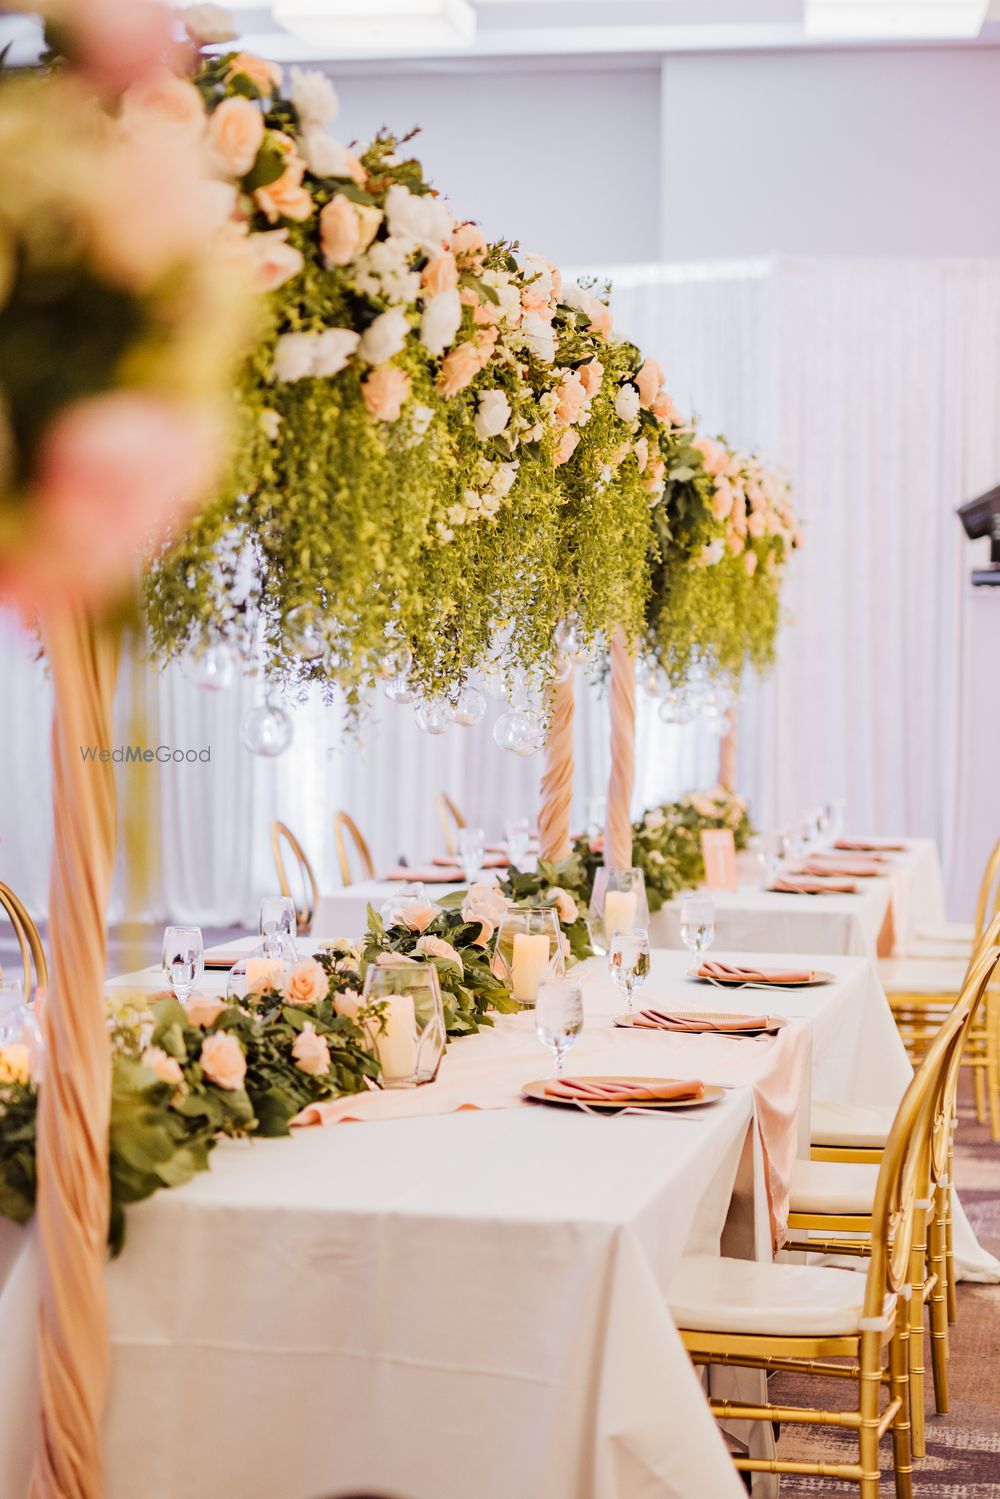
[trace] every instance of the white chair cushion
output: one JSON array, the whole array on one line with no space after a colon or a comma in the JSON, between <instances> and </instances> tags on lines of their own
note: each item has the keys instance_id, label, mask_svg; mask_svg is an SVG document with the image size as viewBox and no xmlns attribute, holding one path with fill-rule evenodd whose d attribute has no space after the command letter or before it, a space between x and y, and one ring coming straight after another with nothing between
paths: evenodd
<instances>
[{"instance_id":1,"label":"white chair cushion","mask_svg":"<svg viewBox=\"0 0 1000 1499\"><path fill-rule=\"evenodd\" d=\"M943 923L918 929L915 935L916 940L922 943L959 945L970 949L976 937L974 923L956 923Z\"/></svg>"},{"instance_id":2,"label":"white chair cushion","mask_svg":"<svg viewBox=\"0 0 1000 1499\"><path fill-rule=\"evenodd\" d=\"M967 962L960 957L952 959L934 960L921 958L882 959L877 962L878 976L887 994L917 994L940 995L947 999L954 999L960 991L965 975Z\"/></svg>"},{"instance_id":3,"label":"white chair cushion","mask_svg":"<svg viewBox=\"0 0 1000 1499\"><path fill-rule=\"evenodd\" d=\"M849 1336L858 1332L866 1279L851 1270L782 1263L764 1263L711 1256L688 1256L680 1262L667 1290L667 1301L678 1328L694 1331L796 1336ZM887 1296L882 1313L888 1328L896 1298Z\"/></svg>"},{"instance_id":4,"label":"white chair cushion","mask_svg":"<svg viewBox=\"0 0 1000 1499\"><path fill-rule=\"evenodd\" d=\"M864 1214L871 1212L879 1167L874 1165L796 1159L793 1166L789 1206L791 1212L839 1214Z\"/></svg>"},{"instance_id":5,"label":"white chair cushion","mask_svg":"<svg viewBox=\"0 0 1000 1499\"><path fill-rule=\"evenodd\" d=\"M894 1118L894 1110L889 1106L861 1105L829 1100L813 1100L811 1108L811 1143L817 1145L843 1146L855 1148L884 1147Z\"/></svg>"}]
</instances>

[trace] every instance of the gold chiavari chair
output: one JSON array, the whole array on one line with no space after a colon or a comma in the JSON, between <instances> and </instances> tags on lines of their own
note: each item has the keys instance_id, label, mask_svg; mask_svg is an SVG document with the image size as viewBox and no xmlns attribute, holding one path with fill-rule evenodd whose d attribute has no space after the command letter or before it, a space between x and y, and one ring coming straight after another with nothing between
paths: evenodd
<instances>
[{"instance_id":1,"label":"gold chiavari chair","mask_svg":"<svg viewBox=\"0 0 1000 1499\"><path fill-rule=\"evenodd\" d=\"M24 976L24 1001L29 1004L34 987L45 988L48 982L47 964L38 929L21 900L9 886L0 881L0 904L7 913L18 941Z\"/></svg>"},{"instance_id":2,"label":"gold chiavari chair","mask_svg":"<svg viewBox=\"0 0 1000 1499\"><path fill-rule=\"evenodd\" d=\"M304 934L309 932L320 897L319 887L311 864L297 838L285 824L277 820L271 823L271 840L279 886L282 895L294 899L285 866L282 844L286 843L295 862L301 893L301 906L296 899L296 920L298 934Z\"/></svg>"},{"instance_id":3,"label":"gold chiavari chair","mask_svg":"<svg viewBox=\"0 0 1000 1499\"><path fill-rule=\"evenodd\" d=\"M915 958L944 959L964 959L968 956L984 932L988 919L1000 910L1000 839L998 839L985 866L978 892L974 923L950 923L918 931L908 955Z\"/></svg>"},{"instance_id":4,"label":"gold chiavari chair","mask_svg":"<svg viewBox=\"0 0 1000 1499\"><path fill-rule=\"evenodd\" d=\"M437 795L435 804L438 817L444 836L446 853L453 856L457 853L456 832L466 826L466 820L455 803L446 793L442 792Z\"/></svg>"},{"instance_id":5,"label":"gold chiavari chair","mask_svg":"<svg viewBox=\"0 0 1000 1499\"><path fill-rule=\"evenodd\" d=\"M335 813L333 822L336 848L343 885L348 886L353 883L345 834L350 837L361 865L363 877L368 880L375 880L375 868L369 847L355 822L347 812L340 810Z\"/></svg>"},{"instance_id":6,"label":"gold chiavari chair","mask_svg":"<svg viewBox=\"0 0 1000 1499\"><path fill-rule=\"evenodd\" d=\"M926 1158L914 1218L910 1283L909 1340L912 1440L914 1456L924 1455L924 1310L930 1306L932 1363L936 1409L942 1414L949 1408L946 1367L949 1288L954 1306L953 1273L948 1244L950 1228L950 1151L962 1054L1000 960L1000 919L987 930L994 943L980 945L958 999L940 1031L950 1034L957 1026L957 1040L941 1078L932 1118L934 1129ZM792 1180L786 1249L837 1255L868 1255L873 1244L873 1204L878 1167L858 1161L862 1150L855 1148L850 1162L823 1159L797 1163ZM936 1035L919 1068L925 1072L937 1045ZM891 1129L880 1154L883 1161L892 1135ZM948 1143L946 1155L942 1153L945 1122Z\"/></svg>"},{"instance_id":7,"label":"gold chiavari chair","mask_svg":"<svg viewBox=\"0 0 1000 1499\"><path fill-rule=\"evenodd\" d=\"M861 1499L879 1499L879 1441L891 1431L897 1499L912 1499L908 1341L911 1330L907 1296L912 1270L913 1231L927 1162L936 1106L952 1055L962 1045L965 1016L958 1006L932 1042L899 1107L878 1170L871 1210L867 1273L782 1262L768 1264L708 1256L685 1257L666 1293L672 1315L693 1361L699 1365L723 1364L857 1381L857 1410L831 1410L711 1400L713 1411L722 1419L814 1424L855 1431L858 1439L858 1462L826 1462L734 1457L738 1470L826 1476L858 1484ZM888 1401L882 1407L882 1389L888 1386Z\"/></svg>"}]
</instances>

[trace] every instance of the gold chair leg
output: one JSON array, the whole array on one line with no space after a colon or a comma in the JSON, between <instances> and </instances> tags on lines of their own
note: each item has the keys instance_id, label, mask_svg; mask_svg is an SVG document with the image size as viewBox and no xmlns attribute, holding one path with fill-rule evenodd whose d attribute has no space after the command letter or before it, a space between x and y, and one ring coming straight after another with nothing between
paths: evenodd
<instances>
[{"instance_id":1,"label":"gold chair leg","mask_svg":"<svg viewBox=\"0 0 1000 1499\"><path fill-rule=\"evenodd\" d=\"M908 1342L907 1309L905 1303L900 1303L895 1332L889 1349L890 1367L890 1396L901 1400L901 1407L892 1427L895 1487L896 1499L912 1499L912 1458L910 1440L908 1356Z\"/></svg>"},{"instance_id":2,"label":"gold chair leg","mask_svg":"<svg viewBox=\"0 0 1000 1499\"><path fill-rule=\"evenodd\" d=\"M881 1354L880 1339L878 1333L864 1332L862 1337L859 1379L859 1400L860 1424L859 1429L860 1499L878 1499L880 1482L879 1461L879 1426L882 1382L881 1375Z\"/></svg>"},{"instance_id":3,"label":"gold chair leg","mask_svg":"<svg viewBox=\"0 0 1000 1499\"><path fill-rule=\"evenodd\" d=\"M926 1239L925 1212L918 1208L914 1215L914 1239L911 1255L911 1295L909 1309L909 1364L910 1374L912 1451L914 1458L925 1456L925 1421L924 1310L924 1283L926 1272Z\"/></svg>"},{"instance_id":4,"label":"gold chair leg","mask_svg":"<svg viewBox=\"0 0 1000 1499\"><path fill-rule=\"evenodd\" d=\"M948 1330L946 1278L947 1272L944 1237L944 1221L939 1209L939 1192L935 1201L934 1215L930 1225L930 1268L938 1277L930 1296L930 1321L931 1355L936 1411L941 1415L950 1410L947 1367L948 1353Z\"/></svg>"},{"instance_id":5,"label":"gold chair leg","mask_svg":"<svg viewBox=\"0 0 1000 1499\"><path fill-rule=\"evenodd\" d=\"M947 1273L947 1284L946 1291L949 1322L953 1324L957 1322L958 1313L956 1276L954 1262L952 1209L951 1204L951 1185L944 1189L945 1203L945 1250ZM951 1180L951 1171L949 1167L949 1184Z\"/></svg>"},{"instance_id":6,"label":"gold chair leg","mask_svg":"<svg viewBox=\"0 0 1000 1499\"><path fill-rule=\"evenodd\" d=\"M985 1081L982 1067L974 1066L973 1072L975 1107L976 1119L979 1124L985 1123L986 1117Z\"/></svg>"},{"instance_id":7,"label":"gold chair leg","mask_svg":"<svg viewBox=\"0 0 1000 1499\"><path fill-rule=\"evenodd\" d=\"M1000 1141L1000 1076L998 1076L998 1029L996 1013L996 1002L992 993L986 996L986 1082L989 1106L991 1137L994 1142Z\"/></svg>"}]
</instances>

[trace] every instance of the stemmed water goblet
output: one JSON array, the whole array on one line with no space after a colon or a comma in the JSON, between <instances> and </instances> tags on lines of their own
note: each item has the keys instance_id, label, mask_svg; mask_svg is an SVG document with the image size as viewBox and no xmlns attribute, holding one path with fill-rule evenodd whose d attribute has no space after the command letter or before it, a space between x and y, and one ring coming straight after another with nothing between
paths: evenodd
<instances>
[{"instance_id":1,"label":"stemmed water goblet","mask_svg":"<svg viewBox=\"0 0 1000 1499\"><path fill-rule=\"evenodd\" d=\"M611 935L608 952L609 970L616 984L624 994L627 1009L631 1011L634 992L644 983L649 974L651 962L649 932L642 926L625 930L615 930Z\"/></svg>"},{"instance_id":2,"label":"stemmed water goblet","mask_svg":"<svg viewBox=\"0 0 1000 1499\"><path fill-rule=\"evenodd\" d=\"M714 940L716 928L716 916L714 903L710 895L700 892L683 895L680 905L680 936L686 947L697 957L709 948Z\"/></svg>"},{"instance_id":3,"label":"stemmed water goblet","mask_svg":"<svg viewBox=\"0 0 1000 1499\"><path fill-rule=\"evenodd\" d=\"M162 964L165 977L178 1000L183 1004L202 978L204 967L204 944L201 928L196 926L168 926L165 931L162 948Z\"/></svg>"},{"instance_id":4,"label":"stemmed water goblet","mask_svg":"<svg viewBox=\"0 0 1000 1499\"><path fill-rule=\"evenodd\" d=\"M539 984L535 1006L535 1027L539 1040L552 1051L557 1076L562 1074L563 1058L575 1043L583 1027L582 991L579 982L569 978L554 978Z\"/></svg>"},{"instance_id":5,"label":"stemmed water goblet","mask_svg":"<svg viewBox=\"0 0 1000 1499\"><path fill-rule=\"evenodd\" d=\"M297 918L292 897L268 895L262 898L259 907L258 927L265 955L269 957L280 957L294 962L296 955L295 939L297 932Z\"/></svg>"},{"instance_id":6,"label":"stemmed water goblet","mask_svg":"<svg viewBox=\"0 0 1000 1499\"><path fill-rule=\"evenodd\" d=\"M505 821L505 833L509 863L513 868L522 869L524 860L529 850L530 840L530 821L526 818Z\"/></svg>"},{"instance_id":7,"label":"stemmed water goblet","mask_svg":"<svg viewBox=\"0 0 1000 1499\"><path fill-rule=\"evenodd\" d=\"M485 834L482 828L463 827L459 829L457 838L459 859L468 885L474 883L482 869L485 853Z\"/></svg>"}]
</instances>

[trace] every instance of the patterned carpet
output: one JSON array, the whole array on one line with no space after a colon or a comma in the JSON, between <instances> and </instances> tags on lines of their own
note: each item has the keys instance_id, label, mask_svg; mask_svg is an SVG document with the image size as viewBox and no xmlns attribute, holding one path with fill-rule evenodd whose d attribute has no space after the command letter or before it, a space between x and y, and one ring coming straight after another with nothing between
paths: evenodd
<instances>
[{"instance_id":1,"label":"patterned carpet","mask_svg":"<svg viewBox=\"0 0 1000 1499\"><path fill-rule=\"evenodd\" d=\"M927 1457L914 1464L914 1499L1000 1499L1000 1286L959 1285L959 1322L953 1327L949 1371L951 1410L945 1417L934 1414L932 1388L928 1370L927 1411ZM987 1127L977 1125L970 1097L963 1094L956 1155L956 1178L972 1228L985 1246L1000 1257L1000 1145L992 1145ZM852 1461L857 1447L852 1435L829 1428L785 1427L778 1445L781 1457ZM770 1382L770 1398L775 1401L836 1407L847 1393L838 1382L779 1376ZM781 1483L781 1499L813 1499L817 1496L857 1495L857 1487L826 1478L784 1477ZM889 1438L882 1443L882 1492L886 1497L894 1494Z\"/></svg>"}]
</instances>

